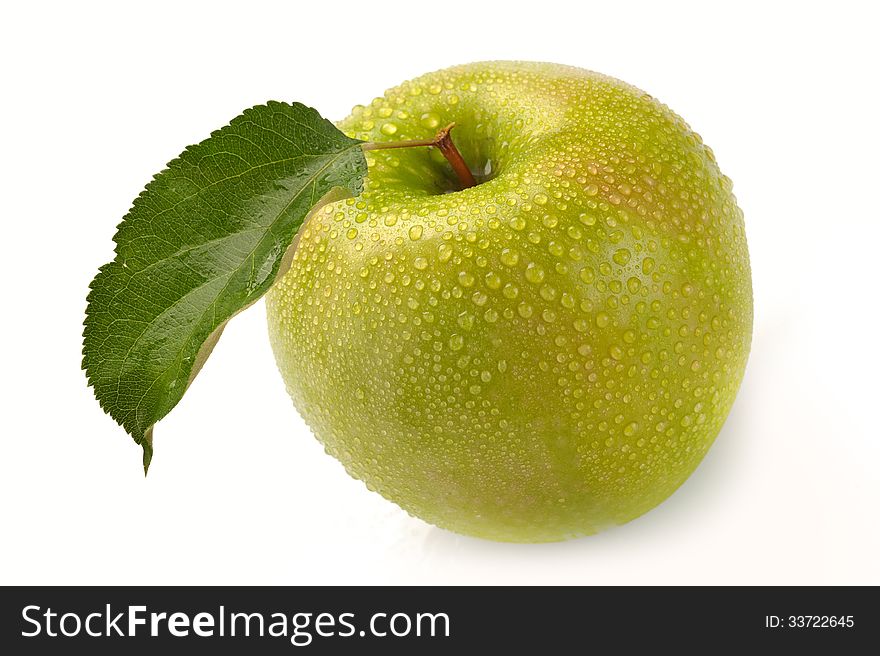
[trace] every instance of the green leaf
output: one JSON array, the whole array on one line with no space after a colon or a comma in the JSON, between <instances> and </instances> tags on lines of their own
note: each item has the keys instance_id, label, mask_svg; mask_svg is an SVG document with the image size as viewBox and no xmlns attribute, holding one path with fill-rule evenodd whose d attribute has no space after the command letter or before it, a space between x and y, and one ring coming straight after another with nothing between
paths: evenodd
<instances>
[{"instance_id":1,"label":"green leaf","mask_svg":"<svg viewBox=\"0 0 880 656\"><path fill-rule=\"evenodd\" d=\"M280 275L295 236L309 211L330 195L359 194L367 168L359 142L344 135L335 126L306 105L272 102L249 109L200 144L188 148L148 184L116 230L116 259L102 267L91 284L84 330L83 367L101 405L143 448L145 473L152 455L152 427L175 407L210 353L228 319L260 298Z\"/></svg>"}]
</instances>

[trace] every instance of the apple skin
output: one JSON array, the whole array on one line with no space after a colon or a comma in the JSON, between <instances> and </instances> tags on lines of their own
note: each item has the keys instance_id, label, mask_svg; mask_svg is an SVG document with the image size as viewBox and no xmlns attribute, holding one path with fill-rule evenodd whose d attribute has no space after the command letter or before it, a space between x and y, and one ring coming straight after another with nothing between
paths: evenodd
<instances>
[{"instance_id":1,"label":"apple skin","mask_svg":"<svg viewBox=\"0 0 880 656\"><path fill-rule=\"evenodd\" d=\"M452 137L482 184L459 192L451 169L435 149L371 151L364 194L316 209L301 229L291 267L266 297L270 336L280 371L297 408L326 449L354 477L419 518L455 532L502 541L529 542L556 541L589 534L632 520L660 503L683 483L708 451L729 412L744 371L751 340L752 306L750 268L742 214L712 153L682 119L646 93L614 79L581 69L544 63L484 62L437 71L393 88L338 124L348 135L370 142L429 138L450 121L457 124Z\"/></svg>"}]
</instances>

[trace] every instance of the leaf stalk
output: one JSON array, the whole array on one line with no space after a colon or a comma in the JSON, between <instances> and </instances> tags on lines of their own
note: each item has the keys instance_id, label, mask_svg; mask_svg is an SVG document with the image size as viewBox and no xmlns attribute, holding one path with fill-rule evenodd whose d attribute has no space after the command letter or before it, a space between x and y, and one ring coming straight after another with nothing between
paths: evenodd
<instances>
[{"instance_id":1,"label":"leaf stalk","mask_svg":"<svg viewBox=\"0 0 880 656\"><path fill-rule=\"evenodd\" d=\"M451 166L458 179L462 189L474 187L477 183L470 169L451 138L451 131L456 123L450 123L436 134L432 139L422 140L408 140L392 142L367 142L361 145L364 151L419 147L437 147Z\"/></svg>"}]
</instances>

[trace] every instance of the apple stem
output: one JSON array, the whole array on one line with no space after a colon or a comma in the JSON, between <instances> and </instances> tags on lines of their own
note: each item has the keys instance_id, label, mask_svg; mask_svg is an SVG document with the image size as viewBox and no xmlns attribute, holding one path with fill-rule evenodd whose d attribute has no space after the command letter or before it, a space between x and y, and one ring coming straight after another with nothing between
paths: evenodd
<instances>
[{"instance_id":1,"label":"apple stem","mask_svg":"<svg viewBox=\"0 0 880 656\"><path fill-rule=\"evenodd\" d=\"M452 140L450 132L456 123L451 123L438 132L433 139L425 140L414 140L391 142L369 142L362 144L363 151L418 147L437 147L449 163L459 180L462 189L473 187L477 184L474 177L462 156Z\"/></svg>"}]
</instances>

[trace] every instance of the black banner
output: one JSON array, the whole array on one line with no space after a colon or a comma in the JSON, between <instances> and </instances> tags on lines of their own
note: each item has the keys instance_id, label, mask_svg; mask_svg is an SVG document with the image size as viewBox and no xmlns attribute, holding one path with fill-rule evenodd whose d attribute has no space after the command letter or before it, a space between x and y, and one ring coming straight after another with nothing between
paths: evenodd
<instances>
[{"instance_id":1,"label":"black banner","mask_svg":"<svg viewBox=\"0 0 880 656\"><path fill-rule=\"evenodd\" d=\"M609 646L624 654L636 648L676 653L709 653L741 647L808 648L812 651L863 649L880 639L880 605L875 587L784 588L586 587L434 588L306 588L210 587L188 588L145 587L5 588L0 591L0 647L5 654L54 654L80 650L89 654L149 653L173 654L228 647L247 653L276 654L301 652L328 653L436 654L487 647L519 653L545 653L550 646L588 653Z\"/></svg>"}]
</instances>

